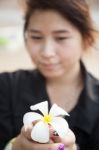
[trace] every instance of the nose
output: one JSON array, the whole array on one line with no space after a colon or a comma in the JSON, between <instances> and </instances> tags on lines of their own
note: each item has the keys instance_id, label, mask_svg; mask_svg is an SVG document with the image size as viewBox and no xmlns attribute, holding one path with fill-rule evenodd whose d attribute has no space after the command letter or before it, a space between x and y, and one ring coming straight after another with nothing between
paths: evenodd
<instances>
[{"instance_id":1,"label":"nose","mask_svg":"<svg viewBox=\"0 0 99 150\"><path fill-rule=\"evenodd\" d=\"M55 49L55 45L53 41L49 40L46 40L43 44L42 48L41 52L42 50L41 54L45 57L52 57L56 55Z\"/></svg>"}]
</instances>

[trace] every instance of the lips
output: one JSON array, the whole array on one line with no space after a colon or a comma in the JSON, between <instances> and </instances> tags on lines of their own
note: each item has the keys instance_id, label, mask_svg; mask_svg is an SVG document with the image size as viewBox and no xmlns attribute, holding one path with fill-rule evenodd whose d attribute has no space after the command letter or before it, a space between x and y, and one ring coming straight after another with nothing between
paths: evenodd
<instances>
[{"instance_id":1,"label":"lips","mask_svg":"<svg viewBox=\"0 0 99 150\"><path fill-rule=\"evenodd\" d=\"M40 64L43 68L50 69L50 70L55 68L58 64L59 63L40 63Z\"/></svg>"},{"instance_id":2,"label":"lips","mask_svg":"<svg viewBox=\"0 0 99 150\"><path fill-rule=\"evenodd\" d=\"M44 63L40 64L47 67L52 66L58 65L56 64L49 64L45 63L47 64Z\"/></svg>"},{"instance_id":3,"label":"lips","mask_svg":"<svg viewBox=\"0 0 99 150\"><path fill-rule=\"evenodd\" d=\"M40 63L43 65L47 65L45 66L50 65L57 65L57 63Z\"/></svg>"},{"instance_id":4,"label":"lips","mask_svg":"<svg viewBox=\"0 0 99 150\"><path fill-rule=\"evenodd\" d=\"M53 59L55 60L45 61L41 61L40 64L47 65L55 65L59 64L59 60Z\"/></svg>"},{"instance_id":5,"label":"lips","mask_svg":"<svg viewBox=\"0 0 99 150\"><path fill-rule=\"evenodd\" d=\"M43 60L42 58L40 62L39 60L39 66L40 64L41 68L49 71L50 70L51 71L52 70L56 70L57 66L61 63L60 62L58 58L54 59L56 58L53 58L49 59L45 59Z\"/></svg>"}]
</instances>

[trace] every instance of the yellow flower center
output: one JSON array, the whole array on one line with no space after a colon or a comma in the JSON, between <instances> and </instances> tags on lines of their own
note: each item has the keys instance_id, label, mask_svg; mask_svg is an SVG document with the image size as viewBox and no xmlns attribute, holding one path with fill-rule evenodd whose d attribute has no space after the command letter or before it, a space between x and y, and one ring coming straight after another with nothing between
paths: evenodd
<instances>
[{"instance_id":1,"label":"yellow flower center","mask_svg":"<svg viewBox=\"0 0 99 150\"><path fill-rule=\"evenodd\" d=\"M43 118L44 123L47 123L48 124L52 122L52 116L50 115L45 115Z\"/></svg>"}]
</instances>

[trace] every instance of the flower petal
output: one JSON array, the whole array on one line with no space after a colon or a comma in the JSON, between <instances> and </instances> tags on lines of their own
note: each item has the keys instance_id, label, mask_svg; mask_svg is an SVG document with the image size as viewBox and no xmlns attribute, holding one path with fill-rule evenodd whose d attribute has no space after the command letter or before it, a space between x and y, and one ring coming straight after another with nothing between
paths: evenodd
<instances>
[{"instance_id":1,"label":"flower petal","mask_svg":"<svg viewBox=\"0 0 99 150\"><path fill-rule=\"evenodd\" d=\"M57 105L55 104L53 104L50 110L49 114L53 116L57 116L61 115L65 116L63 115L68 115L69 117L69 114L63 109Z\"/></svg>"},{"instance_id":2,"label":"flower petal","mask_svg":"<svg viewBox=\"0 0 99 150\"><path fill-rule=\"evenodd\" d=\"M51 124L56 131L59 135L61 138L65 138L67 133L69 129L69 127L67 122L64 118L58 117L53 118L53 121L51 123Z\"/></svg>"},{"instance_id":3,"label":"flower petal","mask_svg":"<svg viewBox=\"0 0 99 150\"><path fill-rule=\"evenodd\" d=\"M26 128L31 125L33 121L40 120L41 120L43 116L37 113L33 112L30 112L26 113L23 117L23 121L24 125Z\"/></svg>"},{"instance_id":4,"label":"flower petal","mask_svg":"<svg viewBox=\"0 0 99 150\"><path fill-rule=\"evenodd\" d=\"M49 129L48 124L46 124L41 121L39 122L34 126L32 131L31 134L31 138L35 141L41 143L47 143L49 140Z\"/></svg>"},{"instance_id":5,"label":"flower petal","mask_svg":"<svg viewBox=\"0 0 99 150\"><path fill-rule=\"evenodd\" d=\"M44 101L44 102L39 103L35 105L33 105L29 108L32 110L39 110L44 114L42 115L47 115L48 113L48 101Z\"/></svg>"}]
</instances>

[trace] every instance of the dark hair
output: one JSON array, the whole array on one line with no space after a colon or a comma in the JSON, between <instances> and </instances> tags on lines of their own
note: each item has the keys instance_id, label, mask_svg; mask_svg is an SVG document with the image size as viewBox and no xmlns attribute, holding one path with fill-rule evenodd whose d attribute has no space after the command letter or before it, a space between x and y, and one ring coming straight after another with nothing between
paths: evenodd
<instances>
[{"instance_id":1,"label":"dark hair","mask_svg":"<svg viewBox=\"0 0 99 150\"><path fill-rule=\"evenodd\" d=\"M42 11L49 10L55 10L57 11L63 16L70 21L73 25L79 29L80 33L81 33L85 43L88 45L86 46L92 45L94 42L95 41L94 34L93 34L95 30L94 29L92 21L90 14L89 8L87 3L86 0L25 0L26 4L25 20L24 29L24 33L27 29L29 20L31 16L35 10L44 10Z\"/></svg>"}]
</instances>

